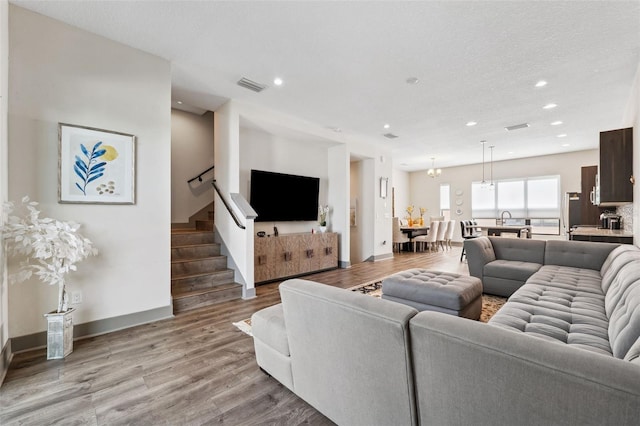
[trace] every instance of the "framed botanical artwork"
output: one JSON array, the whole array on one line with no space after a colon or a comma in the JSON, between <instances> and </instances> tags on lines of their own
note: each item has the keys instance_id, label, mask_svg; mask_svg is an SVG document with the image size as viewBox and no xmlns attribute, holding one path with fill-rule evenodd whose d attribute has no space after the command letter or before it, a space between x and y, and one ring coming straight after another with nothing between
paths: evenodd
<instances>
[{"instance_id":1,"label":"framed botanical artwork","mask_svg":"<svg viewBox=\"0 0 640 426\"><path fill-rule=\"evenodd\" d=\"M59 203L126 204L135 204L135 136L128 134L82 126L59 123Z\"/></svg>"}]
</instances>

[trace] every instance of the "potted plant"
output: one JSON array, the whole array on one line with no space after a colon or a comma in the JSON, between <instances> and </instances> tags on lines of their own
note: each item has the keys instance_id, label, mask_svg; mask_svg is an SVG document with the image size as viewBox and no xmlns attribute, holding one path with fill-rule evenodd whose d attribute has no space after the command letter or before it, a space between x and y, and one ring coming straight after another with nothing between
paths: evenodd
<instances>
[{"instance_id":1,"label":"potted plant","mask_svg":"<svg viewBox=\"0 0 640 426\"><path fill-rule=\"evenodd\" d=\"M58 301L56 310L45 315L49 321L48 334L48 359L65 357L72 349L72 324L67 294L65 284L66 273L76 270L76 264L91 255L97 255L97 250L90 241L78 232L80 225L73 222L66 222L49 218L40 218L40 211L35 207L39 204L24 196L20 210L14 213L16 207L13 202L4 203L4 209L7 216L4 224L0 229L7 253L20 259L18 269L8 277L11 283L26 281L34 274L45 284L58 286Z\"/></svg>"},{"instance_id":2,"label":"potted plant","mask_svg":"<svg viewBox=\"0 0 640 426\"><path fill-rule=\"evenodd\" d=\"M324 206L320 205L319 208L319 223L320 227L319 228L322 233L326 232L327 228L327 220L326 222L327 215L329 211L329 206L327 205Z\"/></svg>"}]
</instances>

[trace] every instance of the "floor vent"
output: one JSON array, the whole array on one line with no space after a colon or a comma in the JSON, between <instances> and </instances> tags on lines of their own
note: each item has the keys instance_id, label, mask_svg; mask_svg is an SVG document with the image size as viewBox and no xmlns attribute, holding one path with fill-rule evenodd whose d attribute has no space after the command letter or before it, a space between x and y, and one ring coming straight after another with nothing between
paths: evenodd
<instances>
[{"instance_id":1,"label":"floor vent","mask_svg":"<svg viewBox=\"0 0 640 426\"><path fill-rule=\"evenodd\" d=\"M258 93L265 89L267 86L248 79L243 77L236 83L240 86Z\"/></svg>"}]
</instances>

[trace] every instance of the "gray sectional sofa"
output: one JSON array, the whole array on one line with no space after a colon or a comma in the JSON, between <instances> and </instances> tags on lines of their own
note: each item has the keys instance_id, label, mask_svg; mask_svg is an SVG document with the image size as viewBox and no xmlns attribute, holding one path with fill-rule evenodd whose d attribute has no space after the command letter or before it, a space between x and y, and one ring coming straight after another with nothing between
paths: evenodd
<instances>
[{"instance_id":1,"label":"gray sectional sofa","mask_svg":"<svg viewBox=\"0 0 640 426\"><path fill-rule=\"evenodd\" d=\"M492 325L527 334L553 342L557 342L607 356L611 356L640 365L640 251L636 246L601 243L566 241L534 241L507 239L496 237L483 237L465 242L470 274L483 280L485 291L510 296L507 302L490 321Z\"/></svg>"},{"instance_id":2,"label":"gray sectional sofa","mask_svg":"<svg viewBox=\"0 0 640 426\"><path fill-rule=\"evenodd\" d=\"M488 324L436 312L420 312L408 306L296 278L280 285L282 303L252 315L257 364L338 425L637 425L640 418L640 361L638 357L640 325L640 250L631 246L572 246L564 247L551 244L552 260L543 256L537 272L525 279L526 283ZM595 325L585 311L596 311L609 326ZM485 241L479 238L480 253L492 259ZM532 287L537 279L544 281L536 295ZM610 351L597 349L605 340L609 342ZM603 289L598 297L596 285L599 274ZM472 248L468 253L470 266L475 260ZM518 281L521 277L515 274L505 280ZM551 336L543 332L549 325L553 331ZM602 337L602 341L590 340L592 335ZM536 263L514 258L513 262ZM526 246L517 246L525 255Z\"/></svg>"}]
</instances>

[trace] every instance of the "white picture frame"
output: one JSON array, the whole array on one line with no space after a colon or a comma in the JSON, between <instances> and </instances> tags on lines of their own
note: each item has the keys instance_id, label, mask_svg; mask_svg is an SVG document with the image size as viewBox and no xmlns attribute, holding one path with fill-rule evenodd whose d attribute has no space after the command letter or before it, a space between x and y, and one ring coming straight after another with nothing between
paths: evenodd
<instances>
[{"instance_id":1,"label":"white picture frame","mask_svg":"<svg viewBox=\"0 0 640 426\"><path fill-rule=\"evenodd\" d=\"M135 136L129 134L83 126L59 123L58 193L59 203L118 204L135 204Z\"/></svg>"}]
</instances>

